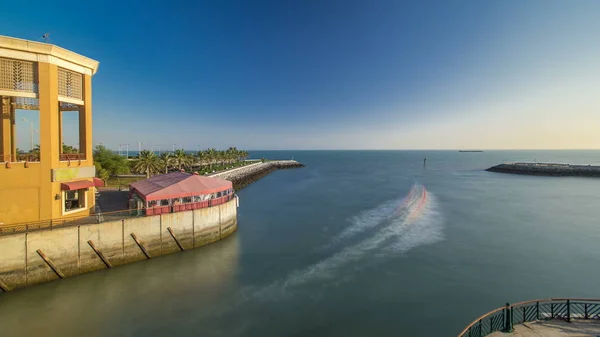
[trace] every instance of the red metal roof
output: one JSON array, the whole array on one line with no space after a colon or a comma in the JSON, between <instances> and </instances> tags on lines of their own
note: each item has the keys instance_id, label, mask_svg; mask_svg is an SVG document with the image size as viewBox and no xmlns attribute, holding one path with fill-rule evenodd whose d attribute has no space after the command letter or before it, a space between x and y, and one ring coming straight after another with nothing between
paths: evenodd
<instances>
[{"instance_id":1,"label":"red metal roof","mask_svg":"<svg viewBox=\"0 0 600 337\"><path fill-rule=\"evenodd\" d=\"M83 189L95 186L94 182L87 180L81 180L79 181L67 182L61 183L61 190L76 190Z\"/></svg>"},{"instance_id":2,"label":"red metal roof","mask_svg":"<svg viewBox=\"0 0 600 337\"><path fill-rule=\"evenodd\" d=\"M217 178L213 178L181 172L174 172L166 174L159 175L130 184L130 187L134 189L139 196L146 201L193 196L218 192L232 188L232 182Z\"/></svg>"}]
</instances>

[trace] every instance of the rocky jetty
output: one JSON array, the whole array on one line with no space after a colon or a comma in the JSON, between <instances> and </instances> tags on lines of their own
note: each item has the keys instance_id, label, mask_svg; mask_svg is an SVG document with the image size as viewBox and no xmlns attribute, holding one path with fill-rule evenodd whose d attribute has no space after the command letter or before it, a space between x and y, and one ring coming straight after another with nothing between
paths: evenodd
<instances>
[{"instance_id":1,"label":"rocky jetty","mask_svg":"<svg viewBox=\"0 0 600 337\"><path fill-rule=\"evenodd\" d=\"M600 177L600 166L559 164L547 163L505 163L503 164L497 165L487 169L486 171L493 172L528 175L551 176L565 176L588 177Z\"/></svg>"},{"instance_id":2,"label":"rocky jetty","mask_svg":"<svg viewBox=\"0 0 600 337\"><path fill-rule=\"evenodd\" d=\"M304 165L294 160L286 160L284 161L276 161L260 162L243 167L211 175L211 177L215 177L223 179L230 180L236 190L240 190L249 184L258 180L272 172L278 169L287 169L304 167Z\"/></svg>"}]
</instances>

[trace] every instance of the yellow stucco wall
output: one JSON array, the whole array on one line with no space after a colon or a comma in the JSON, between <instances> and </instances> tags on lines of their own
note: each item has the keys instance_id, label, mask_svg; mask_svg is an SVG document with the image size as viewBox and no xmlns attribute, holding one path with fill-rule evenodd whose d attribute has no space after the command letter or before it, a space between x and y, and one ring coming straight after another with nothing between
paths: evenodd
<instances>
[{"instance_id":1,"label":"yellow stucco wall","mask_svg":"<svg viewBox=\"0 0 600 337\"><path fill-rule=\"evenodd\" d=\"M0 165L0 222L5 224L18 223L33 221L40 219L40 191L41 167L40 163L28 163L29 168L25 168L25 163L10 163L11 168L6 168L6 165Z\"/></svg>"},{"instance_id":2,"label":"yellow stucco wall","mask_svg":"<svg viewBox=\"0 0 600 337\"><path fill-rule=\"evenodd\" d=\"M88 188L86 209L75 213L63 214L63 193L60 183L77 180L92 180L93 173L82 176L76 172L82 167L93 167L92 144L92 100L91 75L97 71L98 62L52 45L0 36L0 57L26 60L35 62L37 72L40 126L40 161L28 163L26 168L24 162L4 162L0 157L0 226L70 217L88 215L95 204L95 188ZM86 154L86 160L60 161L61 138L58 87L58 65L83 74L82 83L83 105L79 112L80 126L80 140L81 152ZM7 120L2 120L0 144L5 153L10 151L3 149L10 143L15 147L15 141L9 139ZM53 181L52 176L53 169L66 168L73 169L60 172L58 181ZM56 194L61 197L57 201ZM3 110L8 106L4 103Z\"/></svg>"}]
</instances>

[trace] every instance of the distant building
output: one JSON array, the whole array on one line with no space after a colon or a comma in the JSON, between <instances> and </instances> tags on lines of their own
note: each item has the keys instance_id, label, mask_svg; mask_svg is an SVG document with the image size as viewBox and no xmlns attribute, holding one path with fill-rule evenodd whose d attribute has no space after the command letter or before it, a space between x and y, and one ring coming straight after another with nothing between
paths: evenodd
<instances>
[{"instance_id":1,"label":"distant building","mask_svg":"<svg viewBox=\"0 0 600 337\"><path fill-rule=\"evenodd\" d=\"M1 110L0 129L0 226L75 216L87 216L95 205L94 185L98 183L94 178L95 170L92 154L92 102L91 79L98 69L99 62L54 45L38 42L0 36L0 106ZM39 112L39 151L27 148L25 153L17 153L16 140L17 110L35 110ZM68 111L76 111L79 117L79 143L71 153L63 153L62 115ZM31 139L34 131L32 126Z\"/></svg>"}]
</instances>

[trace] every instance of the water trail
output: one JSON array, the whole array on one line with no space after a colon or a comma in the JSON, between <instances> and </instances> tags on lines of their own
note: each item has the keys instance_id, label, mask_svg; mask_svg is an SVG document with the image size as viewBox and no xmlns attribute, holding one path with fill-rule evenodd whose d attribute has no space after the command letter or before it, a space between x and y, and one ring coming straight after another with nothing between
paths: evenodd
<instances>
[{"instance_id":1,"label":"water trail","mask_svg":"<svg viewBox=\"0 0 600 337\"><path fill-rule=\"evenodd\" d=\"M298 286L315 281L332 279L336 269L362 258L368 253L382 247L388 247L379 256L386 256L399 251L403 252L423 244L435 242L440 239L440 233L436 230L429 230L429 226L434 223L441 223L435 217L434 207L435 203L430 203L434 198L425 188L417 186L412 194L412 198L407 201L405 207L400 207L394 212L395 216L387 216L386 225L369 237L354 245L349 246L327 258L306 268L293 272L283 279L275 282L268 286L251 293L248 297L264 300L276 300L285 298L291 295L287 290L288 288ZM370 219L374 222L383 222L374 214ZM411 231L412 224L417 224L416 229ZM405 232L410 234L405 236ZM392 244L386 246L388 242Z\"/></svg>"},{"instance_id":2,"label":"water trail","mask_svg":"<svg viewBox=\"0 0 600 337\"><path fill-rule=\"evenodd\" d=\"M328 248L335 244L336 244L343 240L354 236L366 230L376 227L386 221L398 216L402 216L413 204L417 200L416 196L419 192L420 186L415 183L411 188L407 196L406 196L400 200L397 199L388 201L370 210L364 211L350 219L351 225L345 229L339 234L333 238L331 242L323 248Z\"/></svg>"}]
</instances>

